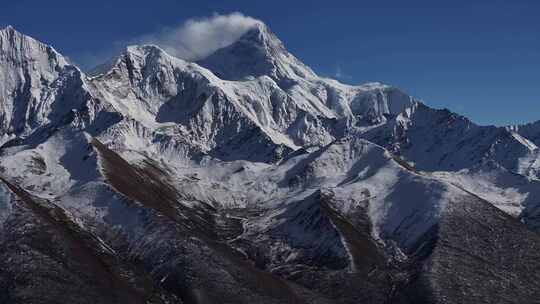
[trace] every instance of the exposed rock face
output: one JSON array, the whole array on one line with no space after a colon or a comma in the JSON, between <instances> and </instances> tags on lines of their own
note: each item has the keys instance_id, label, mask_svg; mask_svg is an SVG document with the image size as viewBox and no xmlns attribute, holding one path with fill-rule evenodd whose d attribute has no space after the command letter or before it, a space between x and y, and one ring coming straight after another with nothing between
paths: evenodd
<instances>
[{"instance_id":1,"label":"exposed rock face","mask_svg":"<svg viewBox=\"0 0 540 304\"><path fill-rule=\"evenodd\" d=\"M457 303L534 303L540 296L540 174L538 123L502 128L478 125L447 110L433 109L396 88L378 83L351 86L320 77L286 50L282 42L260 22L232 44L194 63L172 57L157 46L132 46L92 76L85 75L52 48L7 27L0 32L0 303Z\"/></svg>"}]
</instances>

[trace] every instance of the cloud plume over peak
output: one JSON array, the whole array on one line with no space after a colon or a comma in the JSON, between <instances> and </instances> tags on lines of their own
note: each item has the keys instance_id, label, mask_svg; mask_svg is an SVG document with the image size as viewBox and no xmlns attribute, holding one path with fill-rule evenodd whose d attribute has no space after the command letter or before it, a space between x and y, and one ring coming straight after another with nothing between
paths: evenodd
<instances>
[{"instance_id":1,"label":"cloud plume over peak","mask_svg":"<svg viewBox=\"0 0 540 304\"><path fill-rule=\"evenodd\" d=\"M217 50L233 43L237 40L245 33L256 25L263 22L235 11L234 13L223 15L219 14L215 14L210 17L191 19L188 20L178 27L162 29L159 33L146 35L140 38L138 42L145 44L154 44L160 46L172 55L187 60L197 60L205 57Z\"/></svg>"}]
</instances>

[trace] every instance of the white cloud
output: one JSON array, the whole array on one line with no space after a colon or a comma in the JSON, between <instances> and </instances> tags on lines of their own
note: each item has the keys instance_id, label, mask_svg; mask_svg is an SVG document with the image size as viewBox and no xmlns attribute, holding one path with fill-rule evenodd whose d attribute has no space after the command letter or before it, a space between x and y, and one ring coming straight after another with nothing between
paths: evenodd
<instances>
[{"instance_id":1,"label":"white cloud","mask_svg":"<svg viewBox=\"0 0 540 304\"><path fill-rule=\"evenodd\" d=\"M241 37L246 32L257 24L263 22L235 11L235 13L222 15L216 13L209 17L189 19L182 24L176 27L166 27L152 33L129 39L118 41L101 50L86 52L78 54L72 58L83 70L91 70L97 66L102 64L111 58L123 51L127 45L156 44L172 55L187 60L196 60L204 58L219 49L227 46L233 43Z\"/></svg>"},{"instance_id":2,"label":"white cloud","mask_svg":"<svg viewBox=\"0 0 540 304\"><path fill-rule=\"evenodd\" d=\"M160 46L172 55L187 60L197 60L205 57L217 50L233 43L237 40L245 33L261 21L238 12L225 15L215 14L210 17L190 19L178 27L163 29L158 33L141 36L136 42L142 44L154 44Z\"/></svg>"}]
</instances>

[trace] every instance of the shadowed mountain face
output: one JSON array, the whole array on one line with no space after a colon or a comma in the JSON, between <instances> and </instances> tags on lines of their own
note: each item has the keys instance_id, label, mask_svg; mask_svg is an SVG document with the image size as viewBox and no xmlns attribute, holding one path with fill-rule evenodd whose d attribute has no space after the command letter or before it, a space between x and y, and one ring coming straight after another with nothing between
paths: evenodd
<instances>
[{"instance_id":1,"label":"shadowed mountain face","mask_svg":"<svg viewBox=\"0 0 540 304\"><path fill-rule=\"evenodd\" d=\"M16 204L12 214L4 221L0 250L2 258L1 270L4 303L65 303L69 302L86 303L160 303L179 302L177 298L164 291L152 281L150 275L117 255L116 251L108 246L97 236L87 231L63 209L50 202L31 195L22 189L2 179L5 187L9 188L16 197L12 202Z\"/></svg>"},{"instance_id":2,"label":"shadowed mountain face","mask_svg":"<svg viewBox=\"0 0 540 304\"><path fill-rule=\"evenodd\" d=\"M534 303L540 296L540 159L538 123L504 127L480 126L450 111L430 108L397 88L378 83L351 86L320 77L286 50L282 42L262 23L258 23L235 42L194 63L175 58L155 46L131 46L96 75L87 76L53 49L9 27L0 31L0 303L378 303L385 304L448 303Z\"/></svg>"}]
</instances>

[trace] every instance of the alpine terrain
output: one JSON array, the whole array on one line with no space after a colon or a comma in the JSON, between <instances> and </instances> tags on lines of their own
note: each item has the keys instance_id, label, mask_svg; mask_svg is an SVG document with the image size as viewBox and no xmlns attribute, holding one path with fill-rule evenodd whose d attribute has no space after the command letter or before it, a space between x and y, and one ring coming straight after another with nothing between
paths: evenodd
<instances>
[{"instance_id":1,"label":"alpine terrain","mask_svg":"<svg viewBox=\"0 0 540 304\"><path fill-rule=\"evenodd\" d=\"M186 62L153 45L130 46L115 59L86 74L51 47L8 27L0 30L0 303L379 303L391 304L472 303L540 303L540 122L507 127L481 126L446 109L435 109L395 87L379 83L351 86L320 76L294 56L263 23L256 23L237 40L204 58Z\"/></svg>"}]
</instances>

